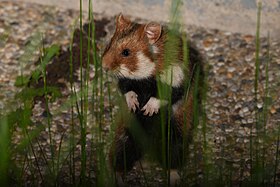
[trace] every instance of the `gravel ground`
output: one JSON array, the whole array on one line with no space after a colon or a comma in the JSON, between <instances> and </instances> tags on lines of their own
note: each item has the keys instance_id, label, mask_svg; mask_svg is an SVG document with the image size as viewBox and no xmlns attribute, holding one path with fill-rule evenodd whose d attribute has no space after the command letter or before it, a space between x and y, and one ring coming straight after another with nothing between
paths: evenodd
<instances>
[{"instance_id":1,"label":"gravel ground","mask_svg":"<svg viewBox=\"0 0 280 187\"><path fill-rule=\"evenodd\" d=\"M254 79L255 69L255 36L194 27L190 26L188 33L206 59L206 66L209 67L207 104L206 108L208 133L207 137L210 148L212 147L214 162L218 164L231 163L234 173L231 179L238 181L249 176L250 169L249 165L250 161L250 134L256 136L255 121ZM15 79L20 73L20 63L24 68L23 74L27 74L34 68L34 64L38 59L38 54L31 54L29 59L21 63L22 57L31 38L38 32L43 32L44 44L47 46L54 43L61 45L62 51L60 55L49 68L48 79L64 84L61 89L64 96L50 105L51 114L60 109L59 115L54 115L51 128L54 138L57 142L70 131L71 115L69 109L61 110L60 105L65 102L69 93L69 84L64 75L68 73L62 71L60 61L65 55L69 54L68 47L72 30L72 26L79 15L77 11L59 9L52 7L22 3L0 2L0 111L7 108L14 109L19 105L14 102L14 95L21 89L14 87ZM268 165L274 161L277 143L275 133L278 129L280 121L280 42L271 38L269 46L267 38L261 38L259 92L257 106L259 113L264 109L265 83L265 65L267 61L268 46L271 57L269 65L269 96L270 104L266 132L271 134L269 143L265 144L266 150L266 161ZM105 19L100 15L95 16L98 32L98 47L103 45L105 40L109 37L112 31L113 19ZM44 121L44 109L40 100L35 105L33 111L33 121L38 122ZM45 151L49 153L48 131L41 133L39 138ZM128 181L133 184L138 184L137 180L143 180L136 167L129 176ZM154 177L154 181L161 181L158 177ZM106 126L103 131L108 131L110 127ZM87 137L88 141L92 138L89 133ZM197 136L196 141L200 141L201 136ZM276 172L280 177L280 167ZM243 173L240 180L241 169ZM21 141L16 139L14 143ZM77 152L81 149L77 146ZM43 162L40 167L44 168Z\"/></svg>"}]
</instances>

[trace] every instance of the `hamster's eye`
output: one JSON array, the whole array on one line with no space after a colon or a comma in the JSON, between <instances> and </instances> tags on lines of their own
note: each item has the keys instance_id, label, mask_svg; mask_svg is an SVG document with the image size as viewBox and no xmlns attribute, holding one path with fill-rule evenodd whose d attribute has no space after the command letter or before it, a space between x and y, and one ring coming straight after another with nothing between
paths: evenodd
<instances>
[{"instance_id":1,"label":"hamster's eye","mask_svg":"<svg viewBox=\"0 0 280 187\"><path fill-rule=\"evenodd\" d=\"M130 55L130 53L129 49L124 49L121 54L125 57L126 57Z\"/></svg>"}]
</instances>

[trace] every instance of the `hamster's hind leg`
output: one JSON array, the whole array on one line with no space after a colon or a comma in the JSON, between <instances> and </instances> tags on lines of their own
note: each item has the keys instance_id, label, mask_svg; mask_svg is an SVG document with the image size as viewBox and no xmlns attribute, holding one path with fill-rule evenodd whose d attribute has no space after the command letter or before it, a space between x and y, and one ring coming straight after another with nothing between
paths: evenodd
<instances>
[{"instance_id":1,"label":"hamster's hind leg","mask_svg":"<svg viewBox=\"0 0 280 187\"><path fill-rule=\"evenodd\" d=\"M119 126L116 132L115 139L111 147L110 154L110 163L112 167L116 172L123 173L130 171L133 167L136 161L138 161L142 156L141 146L137 145L137 144L128 128L123 126Z\"/></svg>"}]
</instances>

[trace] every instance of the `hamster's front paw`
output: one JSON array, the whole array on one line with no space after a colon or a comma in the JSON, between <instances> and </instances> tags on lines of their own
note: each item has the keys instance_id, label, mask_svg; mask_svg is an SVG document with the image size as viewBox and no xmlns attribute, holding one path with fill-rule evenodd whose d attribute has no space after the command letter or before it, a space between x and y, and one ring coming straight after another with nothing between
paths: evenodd
<instances>
[{"instance_id":1,"label":"hamster's front paw","mask_svg":"<svg viewBox=\"0 0 280 187\"><path fill-rule=\"evenodd\" d=\"M144 107L140 110L142 111L146 111L144 113L144 115L148 115L151 116L155 113L156 115L159 111L160 107L160 100L154 97L151 97Z\"/></svg>"},{"instance_id":2,"label":"hamster's front paw","mask_svg":"<svg viewBox=\"0 0 280 187\"><path fill-rule=\"evenodd\" d=\"M128 107L131 112L132 109L134 113L138 107L139 109L139 103L137 99L138 95L133 91L130 91L126 93L125 96Z\"/></svg>"}]
</instances>

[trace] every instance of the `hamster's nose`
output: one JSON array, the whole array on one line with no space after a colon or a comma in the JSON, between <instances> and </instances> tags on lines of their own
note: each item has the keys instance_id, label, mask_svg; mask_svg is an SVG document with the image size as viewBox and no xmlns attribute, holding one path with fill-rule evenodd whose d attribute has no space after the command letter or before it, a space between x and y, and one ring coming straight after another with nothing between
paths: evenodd
<instances>
[{"instance_id":1,"label":"hamster's nose","mask_svg":"<svg viewBox=\"0 0 280 187\"><path fill-rule=\"evenodd\" d=\"M102 66L103 70L107 71L106 72L112 69L112 63L113 65L112 59L113 59L110 54L107 54L103 56L102 59Z\"/></svg>"}]
</instances>

